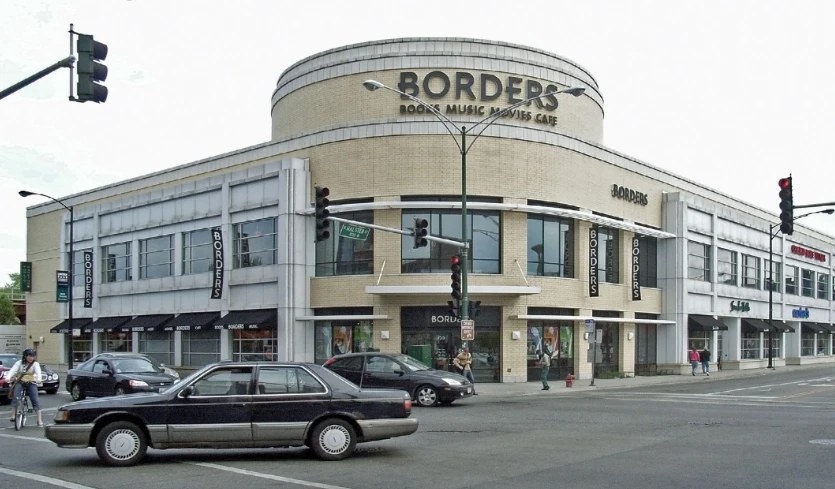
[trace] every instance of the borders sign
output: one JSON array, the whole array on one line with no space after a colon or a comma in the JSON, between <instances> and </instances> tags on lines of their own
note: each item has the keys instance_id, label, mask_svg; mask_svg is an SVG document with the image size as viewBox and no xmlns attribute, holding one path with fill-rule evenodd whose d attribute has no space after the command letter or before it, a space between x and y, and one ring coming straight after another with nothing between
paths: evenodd
<instances>
[{"instance_id":1,"label":"borders sign","mask_svg":"<svg viewBox=\"0 0 835 489\"><path fill-rule=\"evenodd\" d=\"M83 254L84 276L84 301L83 308L92 308L93 298L93 255L93 251L84 251Z\"/></svg>"},{"instance_id":2,"label":"borders sign","mask_svg":"<svg viewBox=\"0 0 835 489\"><path fill-rule=\"evenodd\" d=\"M213 260L213 273L210 299L222 299L224 273L224 256L223 249L222 232L219 228L211 229L212 240Z\"/></svg>"},{"instance_id":3,"label":"borders sign","mask_svg":"<svg viewBox=\"0 0 835 489\"><path fill-rule=\"evenodd\" d=\"M631 271L632 293L632 301L641 301L640 272L640 240L636 235L632 239L632 256Z\"/></svg>"},{"instance_id":4,"label":"borders sign","mask_svg":"<svg viewBox=\"0 0 835 489\"><path fill-rule=\"evenodd\" d=\"M598 232L596 226L592 226L589 230L589 297L599 297L598 276Z\"/></svg>"}]
</instances>

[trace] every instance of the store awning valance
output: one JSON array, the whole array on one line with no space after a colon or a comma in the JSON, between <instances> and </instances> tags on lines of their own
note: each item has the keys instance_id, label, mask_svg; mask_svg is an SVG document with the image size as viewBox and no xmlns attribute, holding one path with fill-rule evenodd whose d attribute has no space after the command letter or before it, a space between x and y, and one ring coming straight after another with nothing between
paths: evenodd
<instances>
[{"instance_id":1,"label":"store awning valance","mask_svg":"<svg viewBox=\"0 0 835 489\"><path fill-rule=\"evenodd\" d=\"M831 332L821 325L822 324L811 322L802 322L802 328L809 331L803 331L805 332L826 333Z\"/></svg>"},{"instance_id":2,"label":"store awning valance","mask_svg":"<svg viewBox=\"0 0 835 489\"><path fill-rule=\"evenodd\" d=\"M794 328L785 322L780 320L772 320L771 323L777 330L779 332L795 332Z\"/></svg>"},{"instance_id":3,"label":"store awning valance","mask_svg":"<svg viewBox=\"0 0 835 489\"><path fill-rule=\"evenodd\" d=\"M234 329L236 330L277 329L277 309L260 309L258 310L247 310L231 311L225 316L214 322L214 329Z\"/></svg>"},{"instance_id":4,"label":"store awning valance","mask_svg":"<svg viewBox=\"0 0 835 489\"><path fill-rule=\"evenodd\" d=\"M169 321L162 327L162 331L198 331L211 329L213 324L220 316L220 312L201 312L199 313L187 313L181 314Z\"/></svg>"},{"instance_id":5,"label":"store awning valance","mask_svg":"<svg viewBox=\"0 0 835 489\"><path fill-rule=\"evenodd\" d=\"M103 317L96 320L89 324L85 325L82 329L82 333L96 332L96 333L113 331L123 324L131 320L133 316L118 316L116 317Z\"/></svg>"},{"instance_id":6,"label":"store awning valance","mask_svg":"<svg viewBox=\"0 0 835 489\"><path fill-rule=\"evenodd\" d=\"M768 323L762 320L754 318L742 318L742 323L743 329L754 330L761 332L767 332L771 330L772 332L776 332L776 327L770 327Z\"/></svg>"},{"instance_id":7,"label":"store awning valance","mask_svg":"<svg viewBox=\"0 0 835 489\"><path fill-rule=\"evenodd\" d=\"M158 315L142 315L135 318L122 325L118 329L119 331L128 332L142 332L161 331L163 326L170 320L174 318L174 314L160 314Z\"/></svg>"},{"instance_id":8,"label":"store awning valance","mask_svg":"<svg viewBox=\"0 0 835 489\"><path fill-rule=\"evenodd\" d=\"M688 328L694 331L718 331L720 330L725 331L729 329L728 326L711 316L690 314L688 317Z\"/></svg>"},{"instance_id":9,"label":"store awning valance","mask_svg":"<svg viewBox=\"0 0 835 489\"><path fill-rule=\"evenodd\" d=\"M829 332L831 333L835 333L835 325L830 324L826 323L816 323L820 326L821 326Z\"/></svg>"},{"instance_id":10,"label":"store awning valance","mask_svg":"<svg viewBox=\"0 0 835 489\"><path fill-rule=\"evenodd\" d=\"M55 333L66 334L71 332L71 329L81 329L92 321L90 318L73 318L73 328L70 328L70 323L68 319L63 321L54 327L50 331L51 333Z\"/></svg>"}]
</instances>

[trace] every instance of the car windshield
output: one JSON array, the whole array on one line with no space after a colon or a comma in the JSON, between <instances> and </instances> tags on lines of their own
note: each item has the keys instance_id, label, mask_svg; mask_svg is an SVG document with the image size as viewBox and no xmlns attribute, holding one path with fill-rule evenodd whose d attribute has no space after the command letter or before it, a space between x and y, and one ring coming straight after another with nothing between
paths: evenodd
<instances>
[{"instance_id":1,"label":"car windshield","mask_svg":"<svg viewBox=\"0 0 835 489\"><path fill-rule=\"evenodd\" d=\"M18 355L8 354L0 354L0 362L2 362L2 365L6 367L11 368L19 359Z\"/></svg>"},{"instance_id":2,"label":"car windshield","mask_svg":"<svg viewBox=\"0 0 835 489\"><path fill-rule=\"evenodd\" d=\"M112 366L115 373L157 373L162 372L162 370L146 359L138 358L128 358L124 359L112 360Z\"/></svg>"},{"instance_id":3,"label":"car windshield","mask_svg":"<svg viewBox=\"0 0 835 489\"><path fill-rule=\"evenodd\" d=\"M401 354L402 355L395 355L394 358L404 364L412 371L418 371L431 370L431 367L426 365L414 358L410 356Z\"/></svg>"}]
</instances>

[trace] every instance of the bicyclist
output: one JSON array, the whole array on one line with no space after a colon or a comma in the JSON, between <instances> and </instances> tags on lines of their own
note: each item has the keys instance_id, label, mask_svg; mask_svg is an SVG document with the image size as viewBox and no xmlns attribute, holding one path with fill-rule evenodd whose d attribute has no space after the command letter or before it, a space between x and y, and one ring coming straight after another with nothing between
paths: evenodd
<instances>
[{"instance_id":1,"label":"bicyclist","mask_svg":"<svg viewBox=\"0 0 835 489\"><path fill-rule=\"evenodd\" d=\"M39 428L43 426L42 415L38 397L38 387L41 383L41 369L39 363L35 360L36 356L36 351L28 347L23 353L23 359L16 362L9 372L8 377L14 384L14 395L13 399L14 415L11 420L13 423L17 414L17 397L21 394L21 390L26 388L33 407L37 414L38 424Z\"/></svg>"}]
</instances>

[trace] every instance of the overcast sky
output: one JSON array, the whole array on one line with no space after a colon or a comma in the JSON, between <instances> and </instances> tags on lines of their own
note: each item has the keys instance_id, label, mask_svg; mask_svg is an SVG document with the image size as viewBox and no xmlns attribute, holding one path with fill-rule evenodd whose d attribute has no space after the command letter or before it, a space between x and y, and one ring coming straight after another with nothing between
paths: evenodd
<instances>
[{"instance_id":1,"label":"overcast sky","mask_svg":"<svg viewBox=\"0 0 835 489\"><path fill-rule=\"evenodd\" d=\"M69 24L109 45L109 97L105 105L69 103L69 71L65 68L0 101L0 286L25 258L25 207L44 201L39 197L19 198L20 188L59 197L266 141L270 139L270 98L280 73L296 61L321 51L352 43L400 37L462 37L504 41L539 48L567 58L588 69L597 80L605 101L604 145L778 213L778 179L792 172L796 204L835 201L832 179L832 149L835 138L835 1L708 1L704 2L644 1L399 1L307 0L302 2L230 0L0 0L0 90L5 88L69 55ZM811 216L805 223L835 236L835 216Z\"/></svg>"}]
</instances>

